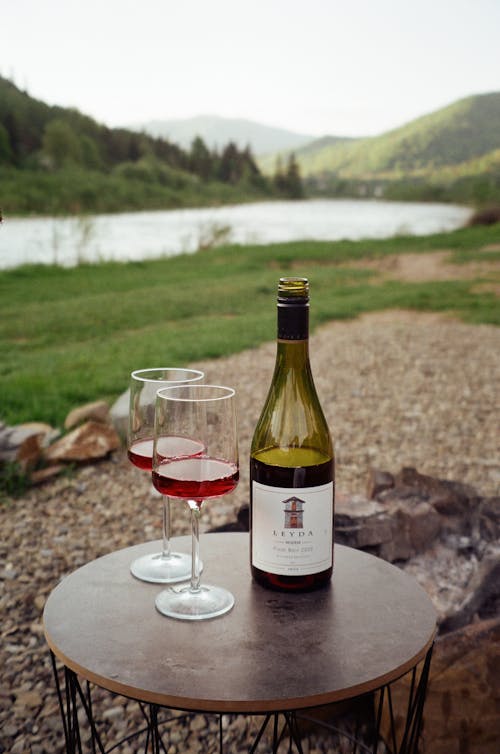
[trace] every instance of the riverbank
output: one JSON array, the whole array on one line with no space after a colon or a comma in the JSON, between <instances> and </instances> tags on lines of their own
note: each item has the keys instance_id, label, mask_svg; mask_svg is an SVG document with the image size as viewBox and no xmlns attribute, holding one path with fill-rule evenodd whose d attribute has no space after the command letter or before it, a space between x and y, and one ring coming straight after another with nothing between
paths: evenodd
<instances>
[{"instance_id":1,"label":"riverbank","mask_svg":"<svg viewBox=\"0 0 500 754\"><path fill-rule=\"evenodd\" d=\"M213 206L268 198L273 192L269 186L258 187L249 183L229 184L218 181L202 181L195 174L145 162L141 164L125 164L122 168L110 173L74 168L61 169L55 172L28 169L0 168L0 181L2 188L3 212L6 217L59 216L84 215L90 213L120 213L130 211L162 210L183 207Z\"/></svg>"},{"instance_id":2,"label":"riverbank","mask_svg":"<svg viewBox=\"0 0 500 754\"><path fill-rule=\"evenodd\" d=\"M306 275L311 281L311 323L313 330L324 322L351 319L364 313L405 308L423 312L447 312L467 323L500 324L500 308L498 302L500 243L498 226L473 228L425 237L403 237L379 240L330 242L301 242L260 246L228 246L163 260L125 264L83 265L70 269L53 266L35 266L0 272L0 354L2 358L0 419L11 425L36 419L61 427L68 412L74 407L100 398L111 402L126 389L130 372L139 366L158 363L183 365L196 360L225 357L274 339L276 283L281 274ZM397 264L408 265L409 255L422 262L421 268L432 265L432 278L419 279L414 273L403 278ZM251 365L253 379L257 380L256 363Z\"/></svg>"}]
</instances>

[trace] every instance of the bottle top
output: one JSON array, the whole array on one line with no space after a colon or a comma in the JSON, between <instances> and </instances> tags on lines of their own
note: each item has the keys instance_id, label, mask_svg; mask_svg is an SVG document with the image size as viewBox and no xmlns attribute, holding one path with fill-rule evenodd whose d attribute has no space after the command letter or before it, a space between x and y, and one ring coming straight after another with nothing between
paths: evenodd
<instances>
[{"instance_id":1,"label":"bottle top","mask_svg":"<svg viewBox=\"0 0 500 754\"><path fill-rule=\"evenodd\" d=\"M289 303L306 304L309 300L309 283L307 278L291 277L280 278L278 288L278 303Z\"/></svg>"},{"instance_id":2,"label":"bottle top","mask_svg":"<svg viewBox=\"0 0 500 754\"><path fill-rule=\"evenodd\" d=\"M278 317L278 340L291 340L300 341L308 339L309 316L309 284L306 278L291 277L279 279L277 307Z\"/></svg>"}]
</instances>

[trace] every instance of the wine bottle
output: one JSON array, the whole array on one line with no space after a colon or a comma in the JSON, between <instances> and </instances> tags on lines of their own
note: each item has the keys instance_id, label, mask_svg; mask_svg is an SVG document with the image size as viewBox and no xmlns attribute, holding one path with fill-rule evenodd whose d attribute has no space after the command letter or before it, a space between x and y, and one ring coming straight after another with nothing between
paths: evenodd
<instances>
[{"instance_id":1,"label":"wine bottle","mask_svg":"<svg viewBox=\"0 0 500 754\"><path fill-rule=\"evenodd\" d=\"M309 284L306 278L281 278L278 287L277 320L278 325L276 363L270 388L253 436L250 458L250 539L252 576L259 583L269 588L287 591L308 591L329 583L333 570L334 475L334 456L331 435L315 389L309 358Z\"/></svg>"}]
</instances>

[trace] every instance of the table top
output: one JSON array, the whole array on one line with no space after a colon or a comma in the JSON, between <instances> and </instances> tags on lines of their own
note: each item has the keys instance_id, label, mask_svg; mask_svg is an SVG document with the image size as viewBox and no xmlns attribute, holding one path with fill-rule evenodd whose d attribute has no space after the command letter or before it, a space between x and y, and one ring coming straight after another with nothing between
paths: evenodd
<instances>
[{"instance_id":1,"label":"table top","mask_svg":"<svg viewBox=\"0 0 500 754\"><path fill-rule=\"evenodd\" d=\"M110 691L159 705L193 711L254 713L306 708L346 699L375 689L403 675L424 657L434 638L437 615L428 596L412 578L388 562L351 548L335 544L334 575L330 586L314 592L296 595L270 591L252 581L249 566L249 535L241 533L202 534L201 553L205 566L201 581L224 586L233 592L236 602L230 613L212 620L180 621L162 616L155 608L154 599L163 586L137 581L128 570L133 558L160 549L160 542L151 542L111 553L85 565L61 581L48 598L44 613L45 636L51 649L64 664L84 678ZM190 552L190 537L174 538L174 549Z\"/></svg>"}]
</instances>

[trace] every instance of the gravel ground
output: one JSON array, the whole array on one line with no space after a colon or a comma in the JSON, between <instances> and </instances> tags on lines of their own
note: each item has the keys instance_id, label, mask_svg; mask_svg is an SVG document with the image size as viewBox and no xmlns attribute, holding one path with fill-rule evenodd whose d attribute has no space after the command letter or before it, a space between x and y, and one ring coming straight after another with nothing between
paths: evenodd
<instances>
[{"instance_id":1,"label":"gravel ground","mask_svg":"<svg viewBox=\"0 0 500 754\"><path fill-rule=\"evenodd\" d=\"M364 494L368 469L373 466L394 472L409 464L425 474L470 483L483 495L499 494L500 481L499 433L500 329L489 326L470 326L436 315L395 312L368 315L355 321L327 324L311 337L311 359L318 391L334 436L336 449L337 488L344 493ZM116 549L160 536L160 503L152 493L149 478L128 463L123 451L111 458L45 484L0 509L0 608L2 616L2 645L0 651L0 752L52 754L62 751L60 722L41 621L44 601L61 577L91 559ZM251 436L272 375L276 347L273 343L221 360L193 364L205 370L208 381L231 385L238 391L241 482L234 494L205 508L204 528L231 521L240 505L248 500L248 455ZM203 738L210 723L196 718L188 729L174 726L167 752L193 752L201 739L203 752L212 750ZM105 698L101 715L112 739L128 730L126 718L134 715L131 702ZM227 721L228 752L244 750L248 720ZM173 534L188 533L188 514L180 506L174 509ZM126 754L136 751L132 742L120 750ZM324 750L313 742L309 746L309 753Z\"/></svg>"}]
</instances>

